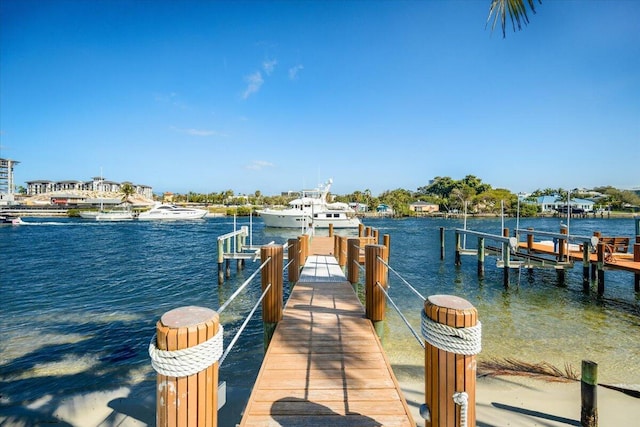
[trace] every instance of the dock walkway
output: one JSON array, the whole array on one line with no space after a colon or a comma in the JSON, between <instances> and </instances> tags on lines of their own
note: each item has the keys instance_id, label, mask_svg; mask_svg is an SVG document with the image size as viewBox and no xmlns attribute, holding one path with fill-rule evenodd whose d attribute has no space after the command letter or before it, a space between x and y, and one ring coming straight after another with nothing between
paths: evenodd
<instances>
[{"instance_id":1,"label":"dock walkway","mask_svg":"<svg viewBox=\"0 0 640 427\"><path fill-rule=\"evenodd\" d=\"M268 348L240 425L245 426L392 426L415 427L415 422L371 322L365 316L365 310L333 255L322 255L318 252L329 254L334 248L328 244L329 238L315 237L312 241L311 253L293 290Z\"/></svg>"}]
</instances>

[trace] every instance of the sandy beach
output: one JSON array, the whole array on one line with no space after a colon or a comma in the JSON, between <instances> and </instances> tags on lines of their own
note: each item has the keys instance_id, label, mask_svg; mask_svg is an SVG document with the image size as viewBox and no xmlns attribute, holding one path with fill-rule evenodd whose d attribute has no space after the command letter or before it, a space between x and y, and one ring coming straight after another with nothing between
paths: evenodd
<instances>
[{"instance_id":1,"label":"sandy beach","mask_svg":"<svg viewBox=\"0 0 640 427\"><path fill-rule=\"evenodd\" d=\"M477 427L517 426L522 427L536 426L553 427L580 426L580 382L567 383L549 382L540 379L511 376L478 378L476 394ZM59 402L53 402L45 396L38 401L24 407L0 405L0 425L4 427L15 426L32 426L48 424L83 427L104 427L111 426L130 427L155 426L155 405L154 382L146 382L137 387L133 395L132 390L126 387L114 390L71 396ZM598 413L600 426L631 426L640 418L640 400L620 392L598 386ZM424 426L418 414L418 408L422 404L424 394L422 381L399 379L417 426ZM242 403L234 402L229 395L227 405L238 405ZM220 418L220 424L229 425Z\"/></svg>"}]
</instances>

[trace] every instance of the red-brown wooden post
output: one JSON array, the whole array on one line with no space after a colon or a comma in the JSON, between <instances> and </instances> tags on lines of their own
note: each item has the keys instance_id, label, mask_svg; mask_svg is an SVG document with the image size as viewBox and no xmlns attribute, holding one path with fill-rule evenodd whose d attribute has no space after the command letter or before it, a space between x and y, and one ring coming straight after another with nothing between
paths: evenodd
<instances>
[{"instance_id":1,"label":"red-brown wooden post","mask_svg":"<svg viewBox=\"0 0 640 427\"><path fill-rule=\"evenodd\" d=\"M208 308L189 306L167 311L156 324L156 341L150 350L153 366L158 371L156 397L156 425L160 427L177 426L198 426L213 427L217 426L218 395L218 378L219 358L222 353L222 339L218 313ZM184 358L182 367L178 362L182 357L177 354L173 356L163 356L161 353L192 348L211 341L218 340L214 351L206 351L212 358L211 364L203 360L204 367ZM169 358L172 363L164 364L163 358Z\"/></svg>"},{"instance_id":2,"label":"red-brown wooden post","mask_svg":"<svg viewBox=\"0 0 640 427\"><path fill-rule=\"evenodd\" d=\"M278 322L282 319L283 305L283 246L273 244L261 246L261 262L263 263L270 258L270 262L266 264L261 273L261 288L263 293L269 285L272 285L262 301L262 315L264 327L264 339L265 349L267 348L272 337Z\"/></svg>"},{"instance_id":3,"label":"red-brown wooden post","mask_svg":"<svg viewBox=\"0 0 640 427\"><path fill-rule=\"evenodd\" d=\"M422 332L425 339L425 402L426 410L421 411L424 417L428 412L427 427L460 427L462 419L466 417L466 426L476 426L475 396L476 380L476 356L480 351L481 334L477 311L470 302L458 297L449 295L435 295L427 298L424 305Z\"/></svg>"},{"instance_id":4,"label":"red-brown wooden post","mask_svg":"<svg viewBox=\"0 0 640 427\"><path fill-rule=\"evenodd\" d=\"M329 226L329 237L333 237L334 235L334 227L332 223L330 223Z\"/></svg>"},{"instance_id":5,"label":"red-brown wooden post","mask_svg":"<svg viewBox=\"0 0 640 427\"><path fill-rule=\"evenodd\" d=\"M367 245L365 248L365 303L366 317L371 320L379 337L383 337L383 323L385 319L386 303L386 298L383 291L379 288L378 283L386 290L387 284L387 266L379 259L386 260L386 256L387 248L383 245Z\"/></svg>"},{"instance_id":6,"label":"red-brown wooden post","mask_svg":"<svg viewBox=\"0 0 640 427\"><path fill-rule=\"evenodd\" d=\"M295 283L299 280L300 268L299 260L300 260L299 254L300 246L299 240L296 238L288 239L288 257L289 265L287 270L288 276L288 282Z\"/></svg>"},{"instance_id":7,"label":"red-brown wooden post","mask_svg":"<svg viewBox=\"0 0 640 427\"><path fill-rule=\"evenodd\" d=\"M349 281L355 289L359 280L359 273L360 243L360 239L356 238L350 238L347 242L348 249L347 264L347 275Z\"/></svg>"},{"instance_id":8,"label":"red-brown wooden post","mask_svg":"<svg viewBox=\"0 0 640 427\"><path fill-rule=\"evenodd\" d=\"M306 234L304 234L299 237L300 243L300 265L302 268L305 264L308 256L309 250L309 236Z\"/></svg>"},{"instance_id":9,"label":"red-brown wooden post","mask_svg":"<svg viewBox=\"0 0 640 427\"><path fill-rule=\"evenodd\" d=\"M358 236L360 237L364 237L364 228L365 228L364 224L360 223L358 226Z\"/></svg>"},{"instance_id":10,"label":"red-brown wooden post","mask_svg":"<svg viewBox=\"0 0 640 427\"><path fill-rule=\"evenodd\" d=\"M636 236L635 239L636 241L633 247L633 256L634 262L640 262L640 236ZM640 292L640 273L635 273L634 276L634 288L635 292Z\"/></svg>"},{"instance_id":11,"label":"red-brown wooden post","mask_svg":"<svg viewBox=\"0 0 640 427\"><path fill-rule=\"evenodd\" d=\"M338 236L338 250L337 257L338 263L343 269L346 265L347 251L347 237L343 236Z\"/></svg>"}]
</instances>

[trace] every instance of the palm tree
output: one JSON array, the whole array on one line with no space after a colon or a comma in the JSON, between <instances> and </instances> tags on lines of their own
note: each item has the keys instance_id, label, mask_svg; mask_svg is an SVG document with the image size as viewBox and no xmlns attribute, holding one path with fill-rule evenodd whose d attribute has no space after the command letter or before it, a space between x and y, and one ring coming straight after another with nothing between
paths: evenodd
<instances>
[{"instance_id":1,"label":"palm tree","mask_svg":"<svg viewBox=\"0 0 640 427\"><path fill-rule=\"evenodd\" d=\"M529 18L527 12L527 4L531 12L535 14L535 0L492 0L487 21L487 26L493 16L493 22L491 28L492 32L499 20L501 25L503 34L503 38L506 37L506 30L507 12L511 21L514 32L517 24L518 30L522 30L522 24L527 25L529 22ZM537 0L540 5L542 0Z\"/></svg>"},{"instance_id":2,"label":"palm tree","mask_svg":"<svg viewBox=\"0 0 640 427\"><path fill-rule=\"evenodd\" d=\"M132 195L136 193L136 192L133 186L129 183L124 183L120 189L121 194L122 192L122 196L121 200L123 204L129 202L129 197Z\"/></svg>"}]
</instances>

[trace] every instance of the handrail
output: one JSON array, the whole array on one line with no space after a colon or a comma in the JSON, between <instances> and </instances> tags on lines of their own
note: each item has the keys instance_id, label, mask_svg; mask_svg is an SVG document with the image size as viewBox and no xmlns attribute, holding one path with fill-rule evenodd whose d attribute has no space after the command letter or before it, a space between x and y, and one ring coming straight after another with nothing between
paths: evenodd
<instances>
[{"instance_id":1,"label":"handrail","mask_svg":"<svg viewBox=\"0 0 640 427\"><path fill-rule=\"evenodd\" d=\"M420 294L417 290L402 277L383 259L379 257L376 258L381 262L389 269L414 292L423 302L426 301L426 298Z\"/></svg>"},{"instance_id":2,"label":"handrail","mask_svg":"<svg viewBox=\"0 0 640 427\"><path fill-rule=\"evenodd\" d=\"M518 246L517 238L513 237L508 237L470 230L466 229L462 229L456 228L455 230L456 234L470 235L474 235L474 236L487 238L495 241L504 243L508 243L512 250L516 250Z\"/></svg>"},{"instance_id":3,"label":"handrail","mask_svg":"<svg viewBox=\"0 0 640 427\"><path fill-rule=\"evenodd\" d=\"M425 345L422 339L418 333L414 329L400 310L393 300L386 291L382 285L377 281L376 284L382 291L387 299L392 305L404 322L423 349L425 349Z\"/></svg>"},{"instance_id":4,"label":"handrail","mask_svg":"<svg viewBox=\"0 0 640 427\"><path fill-rule=\"evenodd\" d=\"M234 292L231 296L217 311L218 313L222 313L228 306L237 296L249 283L264 267L271 260L270 256L265 262L261 264L259 268Z\"/></svg>"},{"instance_id":5,"label":"handrail","mask_svg":"<svg viewBox=\"0 0 640 427\"><path fill-rule=\"evenodd\" d=\"M570 242L576 242L589 243L593 247L597 247L598 241L598 237L594 236L585 236L573 235L551 232L547 232L535 230L523 229L516 229L515 231L517 234L536 235L566 240Z\"/></svg>"},{"instance_id":6,"label":"handrail","mask_svg":"<svg viewBox=\"0 0 640 427\"><path fill-rule=\"evenodd\" d=\"M249 314L245 319L243 323L226 349L222 355L219 360L219 366L222 366L222 364L233 347L246 327L249 321L253 315L271 287L271 283L270 282L261 295L259 299L252 309ZM263 264L264 266L270 259L270 258Z\"/></svg>"}]
</instances>

